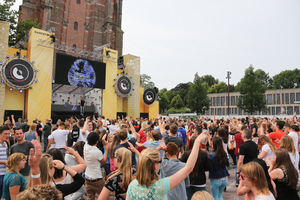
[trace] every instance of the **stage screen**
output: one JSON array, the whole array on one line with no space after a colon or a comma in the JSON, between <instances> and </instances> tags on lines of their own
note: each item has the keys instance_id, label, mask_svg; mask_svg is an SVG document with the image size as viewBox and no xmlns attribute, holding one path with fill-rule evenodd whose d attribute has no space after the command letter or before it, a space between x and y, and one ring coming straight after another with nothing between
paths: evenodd
<instances>
[{"instance_id":1,"label":"stage screen","mask_svg":"<svg viewBox=\"0 0 300 200\"><path fill-rule=\"evenodd\" d=\"M105 89L106 65L106 64L101 62L89 60L88 59L80 58L64 54L57 53L56 56L55 80L55 83L58 84L68 85L81 87L96 88Z\"/></svg>"}]
</instances>

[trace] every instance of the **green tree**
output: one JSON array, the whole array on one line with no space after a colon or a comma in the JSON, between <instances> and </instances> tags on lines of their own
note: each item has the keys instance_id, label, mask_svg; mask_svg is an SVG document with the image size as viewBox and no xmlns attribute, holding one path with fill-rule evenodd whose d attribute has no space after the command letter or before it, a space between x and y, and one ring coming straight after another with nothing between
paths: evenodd
<instances>
[{"instance_id":1,"label":"green tree","mask_svg":"<svg viewBox=\"0 0 300 200\"><path fill-rule=\"evenodd\" d=\"M170 107L170 101L167 95L167 89L165 88L161 90L160 90L159 94L160 98L160 103L159 101L160 107L160 113L165 113Z\"/></svg>"},{"instance_id":2,"label":"green tree","mask_svg":"<svg viewBox=\"0 0 300 200\"><path fill-rule=\"evenodd\" d=\"M207 109L208 111L209 107L209 99L207 95L208 84L205 82L201 82L200 78L197 78L198 74L196 73L195 75L194 82L190 87L188 94L188 100L189 108L190 108L192 112L196 112L198 114L204 114Z\"/></svg>"},{"instance_id":3,"label":"green tree","mask_svg":"<svg viewBox=\"0 0 300 200\"><path fill-rule=\"evenodd\" d=\"M262 88L262 83L258 76L254 71L254 69L251 64L250 67L245 70L245 74L244 76L239 83L240 96L238 102L237 106L242 109L246 112L253 114L256 111L260 111L266 107L266 102L264 98L264 94L267 88L263 87Z\"/></svg>"},{"instance_id":4,"label":"green tree","mask_svg":"<svg viewBox=\"0 0 300 200\"><path fill-rule=\"evenodd\" d=\"M205 75L201 77L200 78L201 82L206 82L208 85L210 87L214 85L219 83L219 80L214 78L212 75Z\"/></svg>"},{"instance_id":5,"label":"green tree","mask_svg":"<svg viewBox=\"0 0 300 200\"><path fill-rule=\"evenodd\" d=\"M208 93L221 93L228 92L228 87L226 83L225 82L222 82L215 84L211 86L208 90Z\"/></svg>"},{"instance_id":6,"label":"green tree","mask_svg":"<svg viewBox=\"0 0 300 200\"><path fill-rule=\"evenodd\" d=\"M155 87L154 81L153 83L151 80L151 76L150 76L146 74L141 74L140 77L140 86L146 88L151 88Z\"/></svg>"},{"instance_id":7,"label":"green tree","mask_svg":"<svg viewBox=\"0 0 300 200\"><path fill-rule=\"evenodd\" d=\"M20 21L18 22L15 35L14 41L14 45L19 43L21 41L25 41L26 39L25 37L27 32L33 27L36 28L40 28L40 22L39 24L36 18L34 21L32 19L28 19L30 20ZM20 44L19 44L21 48L24 48L24 46Z\"/></svg>"},{"instance_id":8,"label":"green tree","mask_svg":"<svg viewBox=\"0 0 300 200\"><path fill-rule=\"evenodd\" d=\"M255 73L261 81L262 85L262 87L265 87L267 89L271 89L273 86L273 81L271 77L270 79L269 73L267 73L261 69L259 69L255 71Z\"/></svg>"},{"instance_id":9,"label":"green tree","mask_svg":"<svg viewBox=\"0 0 300 200\"><path fill-rule=\"evenodd\" d=\"M171 106L174 108L178 109L183 107L184 105L184 103L180 95L178 94L172 99L171 104Z\"/></svg>"},{"instance_id":10,"label":"green tree","mask_svg":"<svg viewBox=\"0 0 300 200\"><path fill-rule=\"evenodd\" d=\"M282 89L299 88L300 86L300 71L299 69L295 69L293 70L288 70L282 71L282 72L278 74L273 77L273 85L274 89Z\"/></svg>"},{"instance_id":11,"label":"green tree","mask_svg":"<svg viewBox=\"0 0 300 200\"><path fill-rule=\"evenodd\" d=\"M179 84L174 88L170 90L177 92L177 94L179 94L182 99L183 100L185 105L187 105L187 95L191 84L190 82L188 83L181 83Z\"/></svg>"},{"instance_id":12,"label":"green tree","mask_svg":"<svg viewBox=\"0 0 300 200\"><path fill-rule=\"evenodd\" d=\"M4 3L0 4L0 20L4 21L8 21L10 23L9 38L9 45L11 46L15 44L15 35L17 24L17 19L19 15L19 12L12 9L13 4L14 6L15 0L3 0L3 2Z\"/></svg>"}]
</instances>

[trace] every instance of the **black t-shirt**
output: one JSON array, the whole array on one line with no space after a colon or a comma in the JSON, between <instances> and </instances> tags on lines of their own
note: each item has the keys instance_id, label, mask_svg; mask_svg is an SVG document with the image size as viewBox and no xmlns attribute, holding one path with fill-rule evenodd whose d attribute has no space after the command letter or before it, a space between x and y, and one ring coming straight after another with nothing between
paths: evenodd
<instances>
[{"instance_id":1,"label":"black t-shirt","mask_svg":"<svg viewBox=\"0 0 300 200\"><path fill-rule=\"evenodd\" d=\"M257 158L259 151L258 152L258 147L256 143L250 140L251 141L247 141L242 144L239 149L239 155L244 155L243 165L244 164L245 164L252 161L253 159Z\"/></svg>"},{"instance_id":2,"label":"black t-shirt","mask_svg":"<svg viewBox=\"0 0 300 200\"><path fill-rule=\"evenodd\" d=\"M115 192L115 199L118 200L125 200L126 195L126 191L125 191L121 188L123 176L122 174L119 174L115 176L106 181L105 186L106 188L112 192ZM124 196L121 196L121 194L124 194Z\"/></svg>"},{"instance_id":3,"label":"black t-shirt","mask_svg":"<svg viewBox=\"0 0 300 200\"><path fill-rule=\"evenodd\" d=\"M115 155L115 151L119 148L124 147L128 149L130 147L128 143L126 142L127 143L120 144L114 148L113 153L113 155ZM132 166L136 166L136 162L135 155L136 155L133 151L132 154ZM133 137L127 141L129 142L134 146L136 146L136 138Z\"/></svg>"},{"instance_id":4,"label":"black t-shirt","mask_svg":"<svg viewBox=\"0 0 300 200\"><path fill-rule=\"evenodd\" d=\"M42 125L41 124L37 124L37 129L36 130L39 136L40 135L42 134Z\"/></svg>"},{"instance_id":5,"label":"black t-shirt","mask_svg":"<svg viewBox=\"0 0 300 200\"><path fill-rule=\"evenodd\" d=\"M258 135L257 134L258 128L256 123L252 123L254 124L251 124L251 132L252 134L254 127L256 129L255 134L252 136L257 137Z\"/></svg>"},{"instance_id":6,"label":"black t-shirt","mask_svg":"<svg viewBox=\"0 0 300 200\"><path fill-rule=\"evenodd\" d=\"M82 100L80 102L80 106L84 106L85 102L86 101Z\"/></svg>"},{"instance_id":7,"label":"black t-shirt","mask_svg":"<svg viewBox=\"0 0 300 200\"><path fill-rule=\"evenodd\" d=\"M20 170L20 173L24 176L28 176L30 171L30 168L28 164L29 153L31 148L34 148L33 144L31 142L27 141L23 142L25 143L19 144L17 143L11 146L11 154L16 153L21 153L25 154L26 157L27 155L27 161L24 168Z\"/></svg>"}]
</instances>

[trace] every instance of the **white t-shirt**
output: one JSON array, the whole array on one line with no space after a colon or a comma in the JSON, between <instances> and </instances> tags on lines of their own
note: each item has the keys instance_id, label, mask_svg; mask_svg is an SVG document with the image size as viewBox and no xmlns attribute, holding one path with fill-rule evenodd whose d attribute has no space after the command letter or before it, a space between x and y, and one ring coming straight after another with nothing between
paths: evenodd
<instances>
[{"instance_id":1,"label":"white t-shirt","mask_svg":"<svg viewBox=\"0 0 300 200\"><path fill-rule=\"evenodd\" d=\"M297 153L298 151L298 134L295 132L291 132L288 134L293 140L296 151Z\"/></svg>"},{"instance_id":2,"label":"white t-shirt","mask_svg":"<svg viewBox=\"0 0 300 200\"><path fill-rule=\"evenodd\" d=\"M274 156L273 152L268 144L264 144L262 148L262 151L265 151L267 154L265 158L262 159L265 161L266 161L266 157L269 157L270 161L272 160ZM267 162L266 164L268 165Z\"/></svg>"},{"instance_id":3,"label":"white t-shirt","mask_svg":"<svg viewBox=\"0 0 300 200\"><path fill-rule=\"evenodd\" d=\"M95 146L92 146L88 144L85 144L84 149L84 159L85 161L87 166L85 174L88 179L95 179L102 178L102 175L100 161L101 160L103 159L103 155L101 151Z\"/></svg>"},{"instance_id":4,"label":"white t-shirt","mask_svg":"<svg viewBox=\"0 0 300 200\"><path fill-rule=\"evenodd\" d=\"M55 148L56 148L60 149L65 147L66 145L66 137L69 133L69 130L62 130L58 129L53 132L52 133L53 138L55 142Z\"/></svg>"},{"instance_id":5,"label":"white t-shirt","mask_svg":"<svg viewBox=\"0 0 300 200\"><path fill-rule=\"evenodd\" d=\"M49 148L50 149L55 148L55 144L51 144ZM53 137L51 133L48 137L48 140L51 140Z\"/></svg>"},{"instance_id":6,"label":"white t-shirt","mask_svg":"<svg viewBox=\"0 0 300 200\"><path fill-rule=\"evenodd\" d=\"M82 139L79 141L85 141L83 142L87 143L87 138L90 132L86 130L84 135L82 134L82 130L80 130L80 132L81 138L78 139Z\"/></svg>"},{"instance_id":7,"label":"white t-shirt","mask_svg":"<svg viewBox=\"0 0 300 200\"><path fill-rule=\"evenodd\" d=\"M290 152L289 153L289 154L291 161L292 162L294 166L297 170L299 173L299 164L298 166L299 162L299 155L297 151L295 154L294 154Z\"/></svg>"},{"instance_id":8,"label":"white t-shirt","mask_svg":"<svg viewBox=\"0 0 300 200\"><path fill-rule=\"evenodd\" d=\"M255 200L275 200L275 199L272 193L271 194L271 191L269 195L259 195L255 197Z\"/></svg>"},{"instance_id":9,"label":"white t-shirt","mask_svg":"<svg viewBox=\"0 0 300 200\"><path fill-rule=\"evenodd\" d=\"M108 128L110 133L114 133L115 131L116 130L117 130L119 126L117 125L109 125L107 126Z\"/></svg>"}]
</instances>

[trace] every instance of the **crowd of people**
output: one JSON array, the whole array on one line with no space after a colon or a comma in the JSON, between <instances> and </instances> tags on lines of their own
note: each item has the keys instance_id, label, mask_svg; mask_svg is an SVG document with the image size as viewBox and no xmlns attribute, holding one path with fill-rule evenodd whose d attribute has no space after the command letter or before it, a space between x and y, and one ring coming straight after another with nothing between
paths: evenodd
<instances>
[{"instance_id":1,"label":"crowd of people","mask_svg":"<svg viewBox=\"0 0 300 200\"><path fill-rule=\"evenodd\" d=\"M39 118L28 125L28 120L19 119L16 123L13 116L5 121L4 125L0 126L0 196L7 200L22 199L73 199L104 200L113 195L116 200L148 200L155 199L184 200L209 199L222 200L228 184L229 173L228 169L229 165L236 166L236 173L231 175L236 177L237 195L246 199L267 200L280 199L298 200L299 170L299 120L295 117L281 119L277 118L272 119L256 117L218 119L204 116L195 118L176 118L162 117L158 114L156 119L130 118L107 119L103 116L97 118L93 116L78 119L72 117L52 123L52 119L46 120L44 125ZM210 184L206 185L208 177Z\"/></svg>"}]
</instances>

